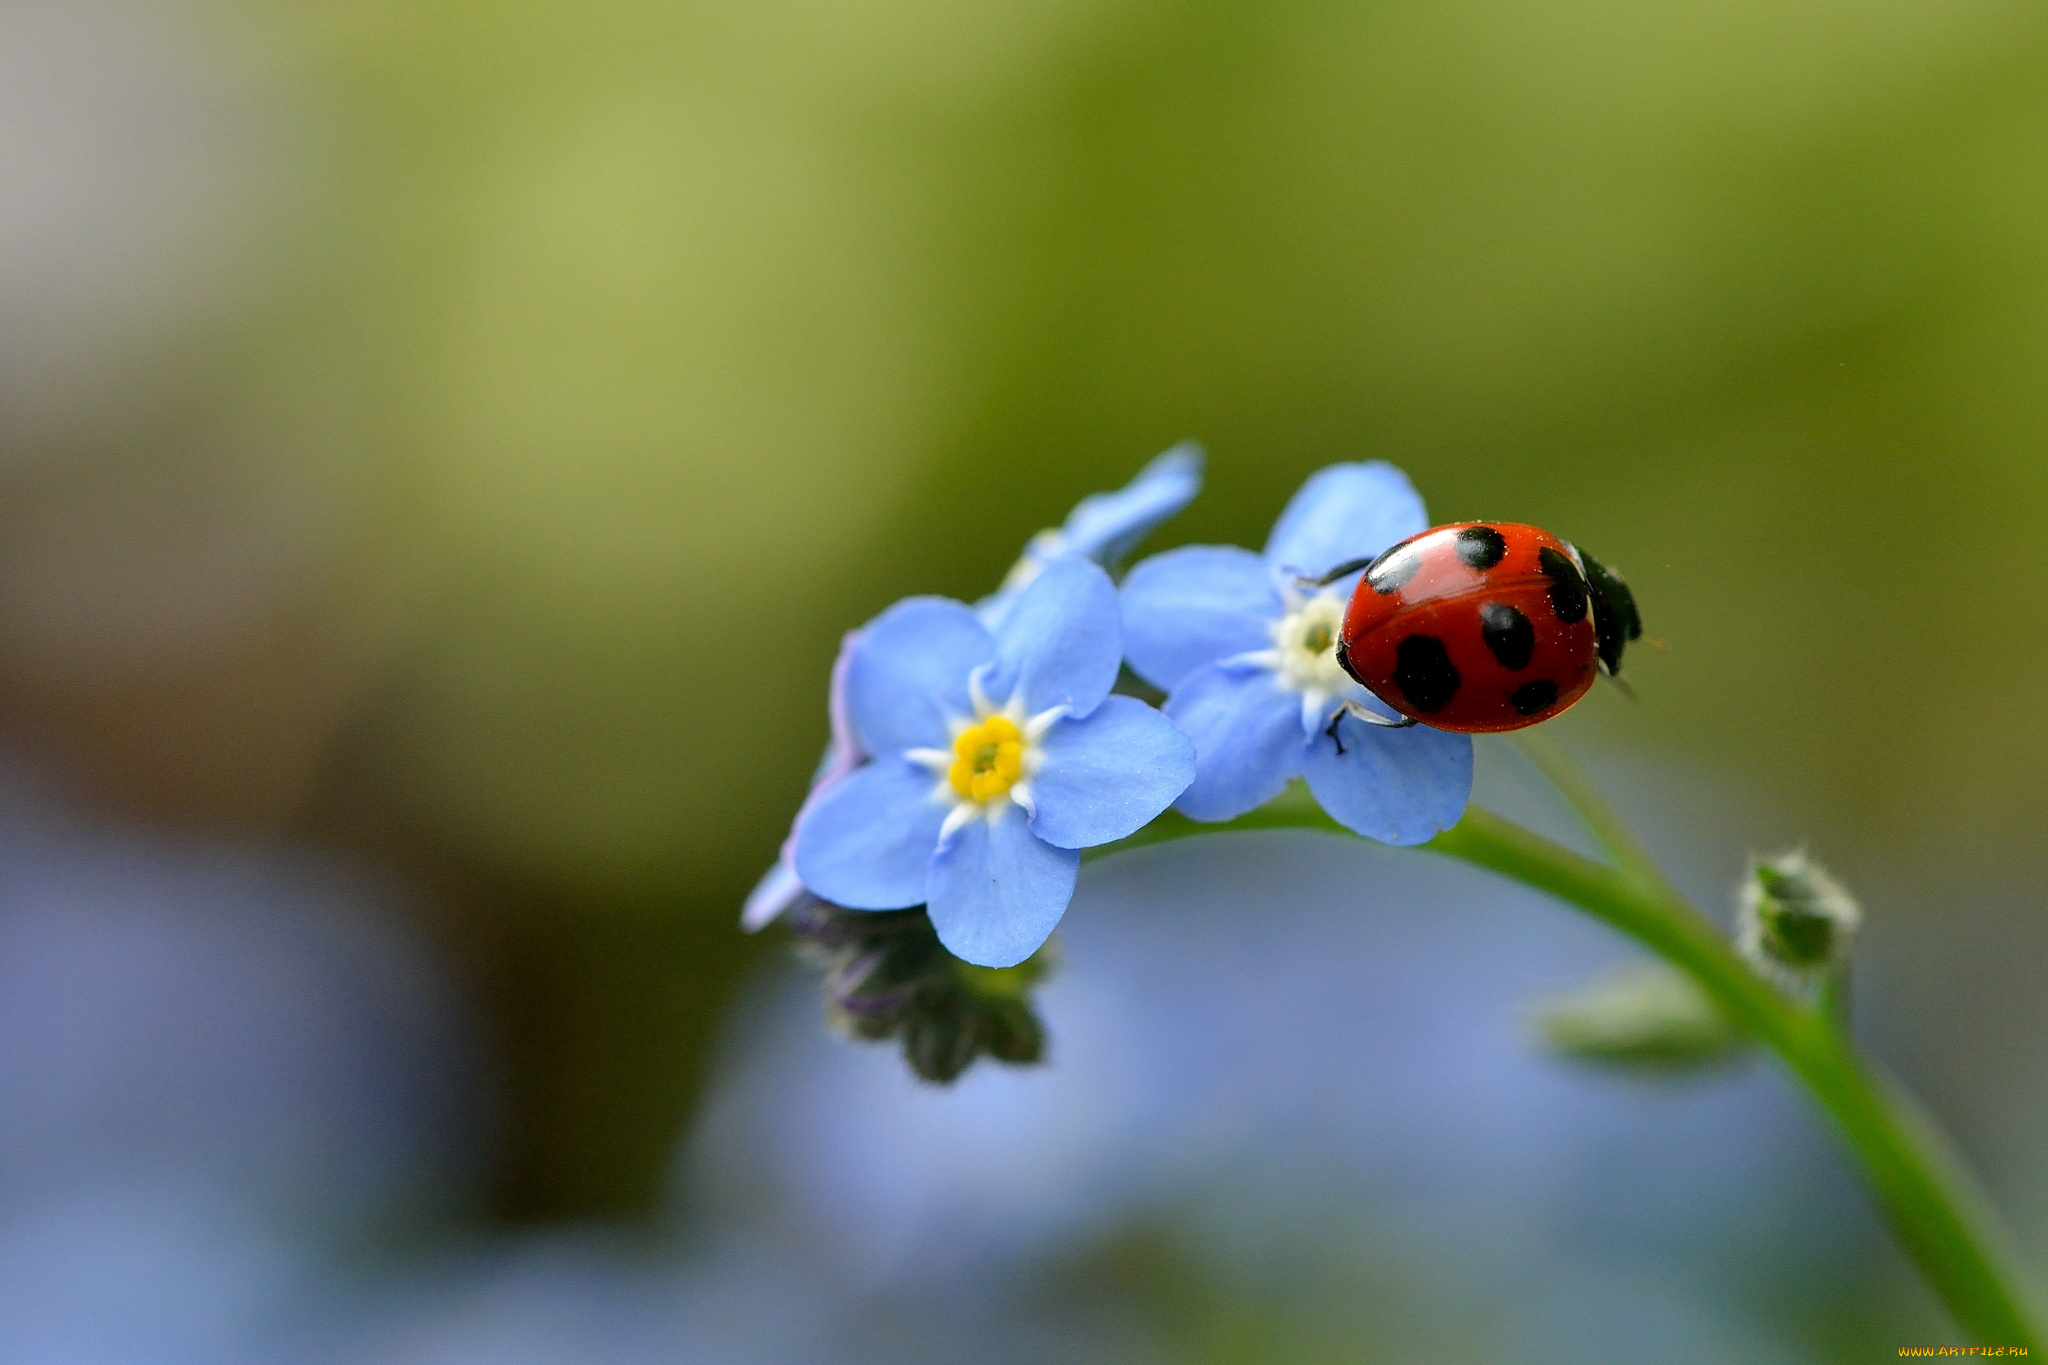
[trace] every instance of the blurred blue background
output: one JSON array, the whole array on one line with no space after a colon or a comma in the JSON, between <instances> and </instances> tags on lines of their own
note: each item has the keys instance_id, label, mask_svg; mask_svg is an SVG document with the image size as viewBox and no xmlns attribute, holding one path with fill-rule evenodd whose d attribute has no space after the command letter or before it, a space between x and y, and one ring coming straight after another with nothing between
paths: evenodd
<instances>
[{"instance_id":1,"label":"blurred blue background","mask_svg":"<svg viewBox=\"0 0 2048 1365\"><path fill-rule=\"evenodd\" d=\"M984 594L1034 531L1182 437L1210 447L1208 491L1152 542L1257 541L1301 478L1335 459L1390 458L1409 470L1435 515L1543 523L1625 569L1666 652L1632 657L1640 706L1603 692L1559 722L1707 905L1724 910L1743 855L1806 841L1869 902L1858 989L1865 1035L1954 1131L2037 1265L2048 1248L2048 1034L2042 1020L2048 512L2048 16L2011 0L1223 5L1039 0L984 13L937 5L8 0L0 26L0 1094L0 1358L30 1360L1848 1360L1947 1335L1816 1122L1766 1065L1645 1084L1571 1069L1528 1042L1525 1007L1630 955L1561 910L1419 857L1276 835L1096 865L1067 921L1049 1068L918 1092L886 1055L829 1040L780 940L734 933L738 901L775 852L825 734L824 677L842 631L905 593ZM1508 751L1486 749L1482 789L1495 805L1556 822Z\"/></svg>"}]
</instances>

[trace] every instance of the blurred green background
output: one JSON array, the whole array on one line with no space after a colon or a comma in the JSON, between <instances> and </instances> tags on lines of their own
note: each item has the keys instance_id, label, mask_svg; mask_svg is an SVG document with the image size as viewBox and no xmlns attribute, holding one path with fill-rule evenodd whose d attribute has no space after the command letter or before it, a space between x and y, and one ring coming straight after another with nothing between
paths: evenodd
<instances>
[{"instance_id":1,"label":"blurred green background","mask_svg":"<svg viewBox=\"0 0 2048 1365\"><path fill-rule=\"evenodd\" d=\"M491 1011L506 1062L499 1214L517 1220L638 1209L652 1199L723 1004L762 945L735 933L738 901L775 852L825 734L824 676L841 632L906 593L986 593L1030 534L1178 438L1209 446L1208 491L1155 541L1259 541L1292 487L1328 461L1385 457L1407 468L1438 518L1542 523L1626 570L1664 651L1632 663L1641 704L1601 693L1558 727L1578 748L1681 759L1803 815L1799 835L2023 879L2041 868L2048 655L2048 13L2008 0L1354 4L1032 0L1017 4L286 3L147 9L96 1L23 10L14 46L31 153L0 276L10 374L0 388L0 716L12 741L103 807L187 828L307 834L369 852L427 889L438 940Z\"/></svg>"}]
</instances>

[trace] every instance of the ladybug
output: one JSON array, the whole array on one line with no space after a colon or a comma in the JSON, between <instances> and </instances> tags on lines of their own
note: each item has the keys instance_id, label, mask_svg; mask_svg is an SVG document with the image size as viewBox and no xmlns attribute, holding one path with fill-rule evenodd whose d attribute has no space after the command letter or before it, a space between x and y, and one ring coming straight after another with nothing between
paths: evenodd
<instances>
[{"instance_id":1,"label":"ladybug","mask_svg":"<svg viewBox=\"0 0 2048 1365\"><path fill-rule=\"evenodd\" d=\"M1633 595L1622 576L1546 530L1510 523L1454 523L1425 530L1372 558L1340 565L1314 582L1323 586L1364 568L1345 614L1334 653L1342 669L1403 717L1393 721L1352 702L1345 710L1375 724L1397 727L1419 724L1456 732L1503 732L1525 728L1560 714L1583 696L1599 672L1618 682L1625 646L1643 634Z\"/></svg>"}]
</instances>

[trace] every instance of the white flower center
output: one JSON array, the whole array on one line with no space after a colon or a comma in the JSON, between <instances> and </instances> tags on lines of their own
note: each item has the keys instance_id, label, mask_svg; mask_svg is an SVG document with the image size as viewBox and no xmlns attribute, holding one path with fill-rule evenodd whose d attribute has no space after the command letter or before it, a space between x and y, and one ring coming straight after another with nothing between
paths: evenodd
<instances>
[{"instance_id":1,"label":"white flower center","mask_svg":"<svg viewBox=\"0 0 2048 1365\"><path fill-rule=\"evenodd\" d=\"M1337 661L1336 646L1345 611L1345 602L1334 594L1325 592L1303 599L1296 608L1274 622L1271 628L1275 644L1273 666L1286 686L1305 692L1329 695L1345 691L1351 681Z\"/></svg>"}]
</instances>

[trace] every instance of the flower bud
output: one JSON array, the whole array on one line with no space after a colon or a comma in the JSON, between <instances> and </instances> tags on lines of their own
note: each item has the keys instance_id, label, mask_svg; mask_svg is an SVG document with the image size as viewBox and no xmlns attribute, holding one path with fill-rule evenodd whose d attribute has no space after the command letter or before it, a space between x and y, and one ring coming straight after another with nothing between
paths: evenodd
<instances>
[{"instance_id":1,"label":"flower bud","mask_svg":"<svg viewBox=\"0 0 2048 1365\"><path fill-rule=\"evenodd\" d=\"M1769 859L1753 859L1739 902L1737 941L1742 952L1760 966L1802 979L1820 974L1845 958L1851 939L1861 920L1861 909L1854 896L1802 849Z\"/></svg>"},{"instance_id":2,"label":"flower bud","mask_svg":"<svg viewBox=\"0 0 2048 1365\"><path fill-rule=\"evenodd\" d=\"M959 999L957 993L940 993L905 1015L901 1025L901 1041L905 1060L921 1079L937 1084L950 1084L972 1063L980 1051L982 1042L979 1017Z\"/></svg>"},{"instance_id":3,"label":"flower bud","mask_svg":"<svg viewBox=\"0 0 2048 1365\"><path fill-rule=\"evenodd\" d=\"M1551 997L1531 1009L1531 1021L1543 1043L1553 1051L1578 1060L1636 1069L1674 1071L1722 1061L1744 1046L1744 1036L1717 1005L1690 977L1663 963L1655 962L1634 967L1586 986Z\"/></svg>"},{"instance_id":4,"label":"flower bud","mask_svg":"<svg viewBox=\"0 0 2048 1365\"><path fill-rule=\"evenodd\" d=\"M821 968L827 1021L843 1035L866 1042L898 1038L906 1062L923 1081L949 1085L982 1054L1015 1066L1040 1062L1044 1051L1044 1030L1032 1007L1031 994L1050 968L1051 943L1019 966L998 969L975 966L953 956L940 944L924 908L882 912L848 910L805 894L783 916L813 962Z\"/></svg>"}]
</instances>

